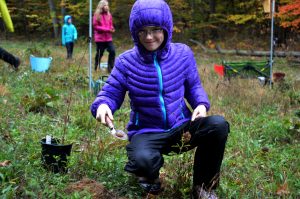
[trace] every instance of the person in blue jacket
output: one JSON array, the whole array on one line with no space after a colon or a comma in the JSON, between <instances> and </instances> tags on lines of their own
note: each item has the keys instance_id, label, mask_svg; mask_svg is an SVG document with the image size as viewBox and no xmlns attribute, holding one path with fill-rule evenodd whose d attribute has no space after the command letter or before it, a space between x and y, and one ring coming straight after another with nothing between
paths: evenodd
<instances>
[{"instance_id":1,"label":"person in blue jacket","mask_svg":"<svg viewBox=\"0 0 300 199\"><path fill-rule=\"evenodd\" d=\"M64 18L64 21L65 23L62 28L62 45L67 47L67 59L71 59L72 58L74 43L75 40L77 40L77 32L76 28L72 23L72 18L70 15L66 15Z\"/></svg>"}]
</instances>

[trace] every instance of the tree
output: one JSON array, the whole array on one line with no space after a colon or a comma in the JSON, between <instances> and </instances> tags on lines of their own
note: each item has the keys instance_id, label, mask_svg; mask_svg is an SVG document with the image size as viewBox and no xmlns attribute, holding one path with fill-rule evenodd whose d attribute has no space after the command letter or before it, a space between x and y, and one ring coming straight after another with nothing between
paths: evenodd
<instances>
[{"instance_id":1,"label":"tree","mask_svg":"<svg viewBox=\"0 0 300 199\"><path fill-rule=\"evenodd\" d=\"M50 14L52 21L54 33L54 38L58 38L58 21L56 15L56 10L55 5L53 0L48 0L50 10Z\"/></svg>"},{"instance_id":2,"label":"tree","mask_svg":"<svg viewBox=\"0 0 300 199\"><path fill-rule=\"evenodd\" d=\"M62 15L61 24L65 23L64 22L64 18L63 18L66 14L66 9L65 5L66 7L65 0L61 0L60 6L61 8L61 17Z\"/></svg>"},{"instance_id":3,"label":"tree","mask_svg":"<svg viewBox=\"0 0 300 199\"><path fill-rule=\"evenodd\" d=\"M291 28L291 29L299 31L300 29L300 0L290 0L288 4L284 5L279 7L279 11L278 15L281 20L281 26L285 28Z\"/></svg>"},{"instance_id":4,"label":"tree","mask_svg":"<svg viewBox=\"0 0 300 199\"><path fill-rule=\"evenodd\" d=\"M113 22L115 26L116 29L117 27L117 31L121 30L119 29L128 30L129 19L131 8L133 4L136 1L132 0L115 0L113 1L108 1L110 2L111 10L113 17Z\"/></svg>"}]
</instances>

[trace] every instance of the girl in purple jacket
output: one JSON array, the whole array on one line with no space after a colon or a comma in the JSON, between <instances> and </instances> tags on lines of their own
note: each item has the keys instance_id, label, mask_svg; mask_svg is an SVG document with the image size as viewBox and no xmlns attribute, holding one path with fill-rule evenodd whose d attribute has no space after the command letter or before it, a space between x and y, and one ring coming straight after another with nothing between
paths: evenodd
<instances>
[{"instance_id":1,"label":"girl in purple jacket","mask_svg":"<svg viewBox=\"0 0 300 199\"><path fill-rule=\"evenodd\" d=\"M101 0L98 5L94 14L93 21L94 34L94 38L96 43L96 47L95 66L95 72L99 66L100 62L105 50L109 51L108 66L108 72L110 73L114 65L115 57L115 48L112 41L112 35L115 31L114 26L113 28L112 16L109 11L109 8L107 0Z\"/></svg>"},{"instance_id":2,"label":"girl in purple jacket","mask_svg":"<svg viewBox=\"0 0 300 199\"><path fill-rule=\"evenodd\" d=\"M194 167L192 197L197 198L208 196L212 198L216 197L214 190L218 186L220 170L229 129L229 125L222 116L207 116L210 105L207 95L201 84L194 55L190 48L183 44L171 42L173 26L172 15L169 7L164 0L137 0L133 6L130 17L130 29L135 46L118 57L113 70L102 90L97 96L91 107L91 111L94 117L106 125L111 126L114 112L119 109L124 99L125 93L128 92L131 107L130 120L127 127L129 140L130 141L126 148L128 157L128 161L125 167L126 171L135 174L139 179L140 186L149 193L156 194L161 190L161 184L159 178L159 171L164 162L163 155L172 152L181 153L196 148ZM187 107L186 101L190 104L193 112ZM182 137L190 137L190 139L182 139Z\"/></svg>"}]
</instances>

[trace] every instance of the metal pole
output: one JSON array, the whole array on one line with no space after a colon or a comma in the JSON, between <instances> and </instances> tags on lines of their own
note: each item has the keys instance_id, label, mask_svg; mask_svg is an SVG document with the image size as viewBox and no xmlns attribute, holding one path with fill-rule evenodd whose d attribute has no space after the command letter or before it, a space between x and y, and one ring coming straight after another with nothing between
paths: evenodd
<instances>
[{"instance_id":1,"label":"metal pole","mask_svg":"<svg viewBox=\"0 0 300 199\"><path fill-rule=\"evenodd\" d=\"M270 88L272 88L273 76L272 78L273 74L272 76L273 71L272 73L273 67L273 56L274 40L274 21L275 5L275 0L271 0L271 7L272 5L271 14L271 39L270 46L271 44L270 51Z\"/></svg>"},{"instance_id":2,"label":"metal pole","mask_svg":"<svg viewBox=\"0 0 300 199\"><path fill-rule=\"evenodd\" d=\"M89 90L92 91L92 0L90 0L89 7Z\"/></svg>"}]
</instances>

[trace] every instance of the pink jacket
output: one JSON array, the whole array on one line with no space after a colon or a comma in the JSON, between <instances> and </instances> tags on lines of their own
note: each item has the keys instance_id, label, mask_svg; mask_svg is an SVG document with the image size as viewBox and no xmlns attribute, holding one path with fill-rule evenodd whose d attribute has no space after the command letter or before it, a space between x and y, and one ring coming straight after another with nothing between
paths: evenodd
<instances>
[{"instance_id":1,"label":"pink jacket","mask_svg":"<svg viewBox=\"0 0 300 199\"><path fill-rule=\"evenodd\" d=\"M100 20L97 20L97 18L94 14L93 20L94 36L95 43L96 42L105 42L112 41L112 33L110 32L113 28L114 29L112 20L112 16L111 14L103 13L100 16Z\"/></svg>"}]
</instances>

